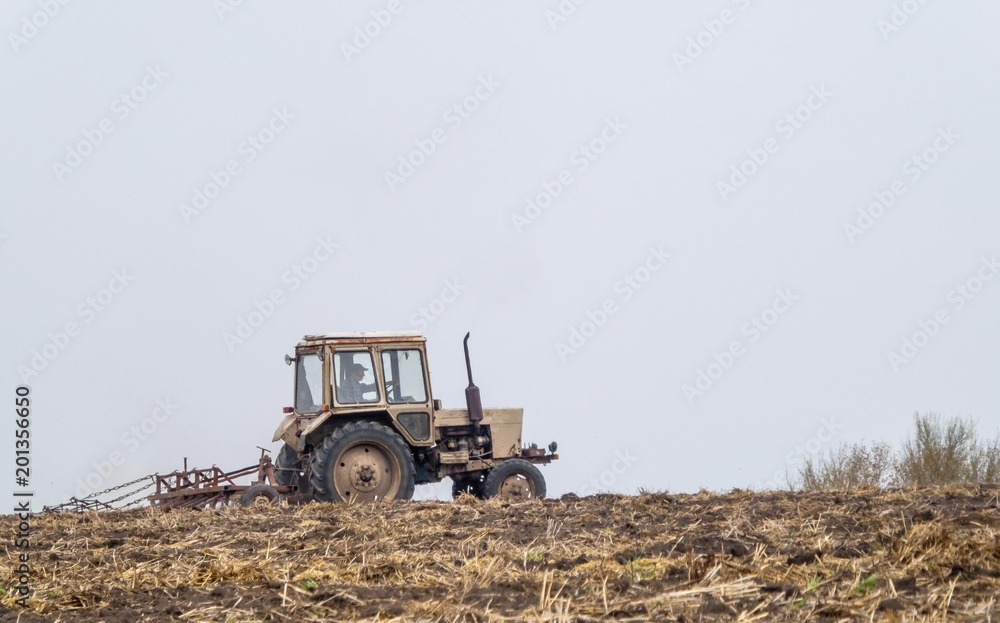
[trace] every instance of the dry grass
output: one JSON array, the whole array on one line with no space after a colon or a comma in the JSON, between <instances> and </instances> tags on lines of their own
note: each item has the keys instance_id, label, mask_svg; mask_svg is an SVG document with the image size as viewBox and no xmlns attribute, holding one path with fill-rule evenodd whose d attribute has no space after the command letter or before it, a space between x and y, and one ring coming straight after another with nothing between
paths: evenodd
<instances>
[{"instance_id":1,"label":"dry grass","mask_svg":"<svg viewBox=\"0 0 1000 623\"><path fill-rule=\"evenodd\" d=\"M36 516L33 529L35 598L19 621L303 621L370 620L386 621L813 620L987 620L1000 618L1000 514L997 509L1000 488L983 486L897 491L794 493L599 496L514 504L465 498L455 503L423 502L350 507L322 504L263 510L235 508L165 512L156 510ZM17 619L10 595L0 605L0 621ZM8 555L0 571L10 582L13 566ZM10 535L13 519L8 516L2 529Z\"/></svg>"},{"instance_id":2,"label":"dry grass","mask_svg":"<svg viewBox=\"0 0 1000 623\"><path fill-rule=\"evenodd\" d=\"M800 472L800 487L807 491L849 489L864 487L882 488L895 484L895 468L896 460L889 445L885 443L873 443L869 445L862 442L853 444L845 444L832 451L829 457L808 461Z\"/></svg>"},{"instance_id":3,"label":"dry grass","mask_svg":"<svg viewBox=\"0 0 1000 623\"><path fill-rule=\"evenodd\" d=\"M902 484L923 485L962 482L1000 482L1000 438L983 441L978 433L976 422L970 418L950 418L944 422L937 414L917 415L914 421L914 433L903 443L896 466L897 481Z\"/></svg>"},{"instance_id":4,"label":"dry grass","mask_svg":"<svg viewBox=\"0 0 1000 623\"><path fill-rule=\"evenodd\" d=\"M825 456L810 458L798 475L798 487L807 491L872 487L920 487L950 484L1000 483L1000 435L990 439L981 438L974 419L954 417L943 419L936 413L914 415L914 430L897 451L885 442L870 443L860 442L841 445Z\"/></svg>"}]
</instances>

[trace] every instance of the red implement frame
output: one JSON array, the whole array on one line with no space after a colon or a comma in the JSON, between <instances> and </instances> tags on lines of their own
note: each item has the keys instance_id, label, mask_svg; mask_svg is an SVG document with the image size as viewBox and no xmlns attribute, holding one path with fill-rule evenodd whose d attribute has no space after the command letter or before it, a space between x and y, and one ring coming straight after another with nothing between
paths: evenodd
<instances>
[{"instance_id":1,"label":"red implement frame","mask_svg":"<svg viewBox=\"0 0 1000 623\"><path fill-rule=\"evenodd\" d=\"M262 484L269 484L283 497L296 494L299 487L277 485L271 460L263 450L258 464L233 471L226 472L215 466L208 469L194 469L154 475L156 492L148 497L151 505L170 508L214 507L221 503L225 505L238 500L241 495L253 485ZM234 480L254 474L258 477L248 485L238 485Z\"/></svg>"}]
</instances>

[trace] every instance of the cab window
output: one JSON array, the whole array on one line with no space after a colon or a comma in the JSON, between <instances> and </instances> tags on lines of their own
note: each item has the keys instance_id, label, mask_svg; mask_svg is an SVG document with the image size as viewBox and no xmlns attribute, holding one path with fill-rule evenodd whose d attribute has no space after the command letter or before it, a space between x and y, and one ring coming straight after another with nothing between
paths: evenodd
<instances>
[{"instance_id":1,"label":"cab window","mask_svg":"<svg viewBox=\"0 0 1000 623\"><path fill-rule=\"evenodd\" d=\"M344 404L358 404L379 402L379 393L375 379L373 362L371 354L367 351L343 351L334 353L334 366L336 393L337 402Z\"/></svg>"},{"instance_id":2,"label":"cab window","mask_svg":"<svg viewBox=\"0 0 1000 623\"><path fill-rule=\"evenodd\" d=\"M297 356L295 409L300 412L313 412L321 410L323 399L323 388L322 384L323 370L323 352L313 352L311 353L301 353Z\"/></svg>"},{"instance_id":3,"label":"cab window","mask_svg":"<svg viewBox=\"0 0 1000 623\"><path fill-rule=\"evenodd\" d=\"M397 350L386 350L382 352L383 373L386 385L387 397L388 402L394 404L417 403L426 403L427 397L424 370L421 351L417 349L401 349Z\"/></svg>"}]
</instances>

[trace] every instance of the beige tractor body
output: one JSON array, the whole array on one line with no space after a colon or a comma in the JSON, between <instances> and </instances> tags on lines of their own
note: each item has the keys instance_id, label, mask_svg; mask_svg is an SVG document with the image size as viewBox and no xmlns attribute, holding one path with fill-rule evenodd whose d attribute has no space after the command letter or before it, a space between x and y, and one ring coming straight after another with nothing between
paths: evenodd
<instances>
[{"instance_id":1,"label":"beige tractor body","mask_svg":"<svg viewBox=\"0 0 1000 623\"><path fill-rule=\"evenodd\" d=\"M547 464L557 457L553 442L548 453L534 446L522 446L523 408L483 408L479 401L479 389L473 385L466 338L466 356L470 382L466 408L445 409L432 395L425 338L413 331L308 335L296 346L295 357L286 357L286 362L295 365L294 401L275 432L273 440L285 442L275 464L282 484L300 486L319 500L340 501L386 498L409 499L415 484L437 482L448 476L455 482L454 492L490 497L499 495L516 498L544 497L545 483L535 464Z\"/></svg>"}]
</instances>

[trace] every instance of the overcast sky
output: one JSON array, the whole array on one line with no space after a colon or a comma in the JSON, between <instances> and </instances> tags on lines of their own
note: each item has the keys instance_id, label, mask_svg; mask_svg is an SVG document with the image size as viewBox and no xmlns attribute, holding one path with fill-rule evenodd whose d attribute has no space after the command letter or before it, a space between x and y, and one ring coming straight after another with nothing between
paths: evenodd
<instances>
[{"instance_id":1,"label":"overcast sky","mask_svg":"<svg viewBox=\"0 0 1000 623\"><path fill-rule=\"evenodd\" d=\"M974 416L989 436L1000 428L1000 312L998 180L1000 133L1000 7L994 2L716 0L711 2L408 2L123 1L7 0L2 9L0 168L3 387L12 406L15 386L28 382L33 396L32 486L44 504L79 491L80 479L107 486L182 464L232 469L254 463L292 400L292 369L281 361L303 335L338 331L421 330L427 337L434 395L452 408L464 405L463 335L470 330L473 364L485 405L524 407L524 442L559 441L561 460L543 469L551 493L780 486L805 455L863 439L902 440L916 411ZM448 486L418 488L419 497L443 496Z\"/></svg>"}]
</instances>

